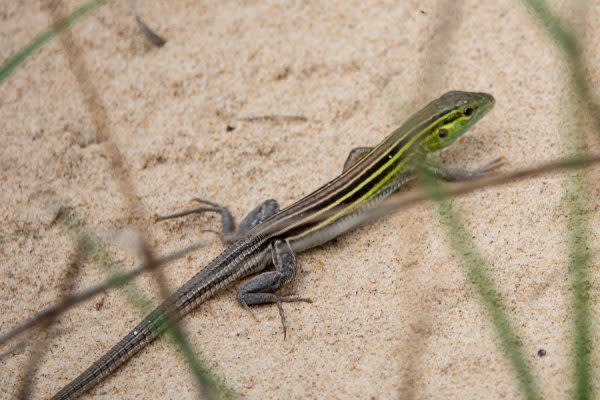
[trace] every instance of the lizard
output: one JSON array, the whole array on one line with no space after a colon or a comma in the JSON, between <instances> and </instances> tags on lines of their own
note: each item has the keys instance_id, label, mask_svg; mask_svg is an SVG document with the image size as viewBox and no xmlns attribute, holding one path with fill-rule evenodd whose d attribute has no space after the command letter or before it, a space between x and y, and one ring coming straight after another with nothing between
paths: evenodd
<instances>
[{"instance_id":1,"label":"lizard","mask_svg":"<svg viewBox=\"0 0 600 400\"><path fill-rule=\"evenodd\" d=\"M250 212L237 227L230 211L225 206L198 198L200 206L158 218L163 220L201 212L215 212L221 215L221 237L229 246L205 267L178 289L107 352L87 369L53 396L52 400L62 400L76 398L97 384L132 357L165 330L168 317L180 319L218 292L250 275L255 275L240 285L236 296L239 303L245 306L273 303L277 305L283 326L285 340L286 325L282 302L311 302L308 298L292 295L284 296L274 293L294 278L297 266L296 253L320 245L353 228L348 222L404 186L415 177L418 167L438 178L451 181L468 179L486 174L496 169L503 163L498 158L473 171L443 168L428 161L426 156L450 145L492 109L496 99L489 93L450 91L437 98L413 115L375 147L355 147L348 155L341 174L315 191L280 211L277 201L270 198Z\"/></svg>"}]
</instances>

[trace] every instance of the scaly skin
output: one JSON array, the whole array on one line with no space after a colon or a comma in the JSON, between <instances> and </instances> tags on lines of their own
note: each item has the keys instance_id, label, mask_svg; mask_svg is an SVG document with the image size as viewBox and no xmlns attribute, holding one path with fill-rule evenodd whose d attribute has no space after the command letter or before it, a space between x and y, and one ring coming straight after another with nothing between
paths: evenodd
<instances>
[{"instance_id":1,"label":"scaly skin","mask_svg":"<svg viewBox=\"0 0 600 400\"><path fill-rule=\"evenodd\" d=\"M490 110L494 103L494 98L486 93L447 92L415 114L374 148L358 148L350 154L342 174L314 192L281 211L273 200L268 201L253 211L242 223L237 233L233 231L233 220L227 209L210 202L200 201L208 205L173 216L179 216L198 211L212 211L221 213L224 224L223 238L233 243L205 268L193 277L160 306L145 318L117 344L78 377L58 392L52 399L72 399L87 391L124 363L165 330L166 313L176 319L180 319L219 291L246 276L260 272L272 263L275 270L263 272L242 284L237 295L239 302L246 305L276 303L281 311L281 301L306 301L307 299L292 296L280 297L273 293L293 278L296 267L295 253L319 245L352 228L347 221L391 194L412 178L415 168L425 161L425 156L450 145ZM468 177L482 173L451 173L431 168L434 174L447 179Z\"/></svg>"}]
</instances>

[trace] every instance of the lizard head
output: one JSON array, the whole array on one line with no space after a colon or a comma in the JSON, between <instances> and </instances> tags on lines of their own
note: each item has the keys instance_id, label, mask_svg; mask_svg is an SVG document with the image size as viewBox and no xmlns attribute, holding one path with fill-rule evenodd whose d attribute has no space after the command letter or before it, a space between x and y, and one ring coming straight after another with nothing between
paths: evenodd
<instances>
[{"instance_id":1,"label":"lizard head","mask_svg":"<svg viewBox=\"0 0 600 400\"><path fill-rule=\"evenodd\" d=\"M436 151L448 146L475 124L479 120L492 108L495 102L494 98L490 94L473 92L451 91L430 103L425 109L433 116L427 128L428 132L421 145L424 152L428 153Z\"/></svg>"}]
</instances>

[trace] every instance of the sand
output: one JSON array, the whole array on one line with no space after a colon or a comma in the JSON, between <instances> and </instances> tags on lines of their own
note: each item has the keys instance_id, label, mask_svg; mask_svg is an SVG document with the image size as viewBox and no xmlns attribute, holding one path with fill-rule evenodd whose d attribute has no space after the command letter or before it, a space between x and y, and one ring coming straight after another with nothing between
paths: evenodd
<instances>
[{"instance_id":1,"label":"sand","mask_svg":"<svg viewBox=\"0 0 600 400\"><path fill-rule=\"evenodd\" d=\"M148 216L186 208L194 195L228 205L239 219L263 199L274 198L285 206L339 174L348 151L357 146L374 145L423 104L452 89L492 92L497 107L466 136L438 157L446 165L473 168L504 155L507 171L567 154L566 133L574 121L566 104L571 94L566 65L539 25L519 2L469 1L452 41L440 52L429 52L430 44L448 39L435 34L438 18L435 3L418 1L234 2L182 1L161 3L142 1L135 2L147 23L168 40L163 48L152 47L139 32L125 2L112 3L76 25L73 31L110 119L110 125ZM191 342L212 369L246 398L440 398L459 399L520 397L519 387L485 311L431 206L423 204L300 255L298 276L283 292L312 297L314 304L285 304L290 329L284 341L276 307L257 307L253 316L235 302L235 287L224 292L184 319L183 325ZM55 302L73 246L67 231L51 223L54 210L46 200L55 195L67 201L130 269L140 260L117 234L129 223L106 157L106 143L100 143L57 39L40 50L1 85L0 130L0 218L0 332ZM554 175L478 192L455 201L506 302L525 355L546 399L563 398L570 392L571 292L567 266L567 190L565 177ZM73 378L132 328L142 315L115 289L68 311L56 323L61 335L53 339L35 381L34 398L47 398ZM179 353L164 340L152 344L84 398L195 398L195 384ZM165 268L172 290L189 279L223 249L222 243L200 230L219 227L215 215L151 225L147 235L160 255L206 237L211 245ZM15 53L48 24L48 14L35 2L5 3L0 6L1 60ZM30 349L11 352L1 363L2 398L12 398ZM589 8L585 40L591 80L596 87L600 73L594 37L598 37L600 7ZM106 277L93 263L85 263L75 285L81 291ZM240 121L244 116L297 115L307 121ZM598 253L598 215L594 201L590 209L592 250ZM153 280L146 275L136 281L157 302L159 297ZM598 277L594 263L591 298L594 317L598 310ZM432 66L424 79L424 63L431 58L446 60L445 67Z\"/></svg>"}]
</instances>

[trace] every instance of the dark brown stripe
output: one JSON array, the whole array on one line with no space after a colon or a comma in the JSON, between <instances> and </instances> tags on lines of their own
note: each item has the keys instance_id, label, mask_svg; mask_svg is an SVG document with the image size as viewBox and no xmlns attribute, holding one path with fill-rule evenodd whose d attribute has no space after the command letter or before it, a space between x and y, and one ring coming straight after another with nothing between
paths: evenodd
<instances>
[{"instance_id":1,"label":"dark brown stripe","mask_svg":"<svg viewBox=\"0 0 600 400\"><path fill-rule=\"evenodd\" d=\"M251 234L260 234L287 237L289 232L298 231L295 222L308 218L306 222L299 224L305 229L309 229L314 226L314 214L330 206L353 190L363 181L374 175L377 176L365 186L371 189L388 175L379 170L389 161L389 156L395 156L416 135L421 133L437 120L444 125L456 117L451 114L442 119L448 110L438 110L434 102L415 114L400 127L393 132L377 146L362 160L355 166L324 186L278 213L258 226ZM406 153L412 155L422 140L417 140L409 149L405 149ZM344 204L352 204L351 201L344 201ZM353 199L361 198L353 195ZM360 193L367 193L361 189ZM401 156L398 161L404 160ZM423 120L417 124L418 119Z\"/></svg>"}]
</instances>

